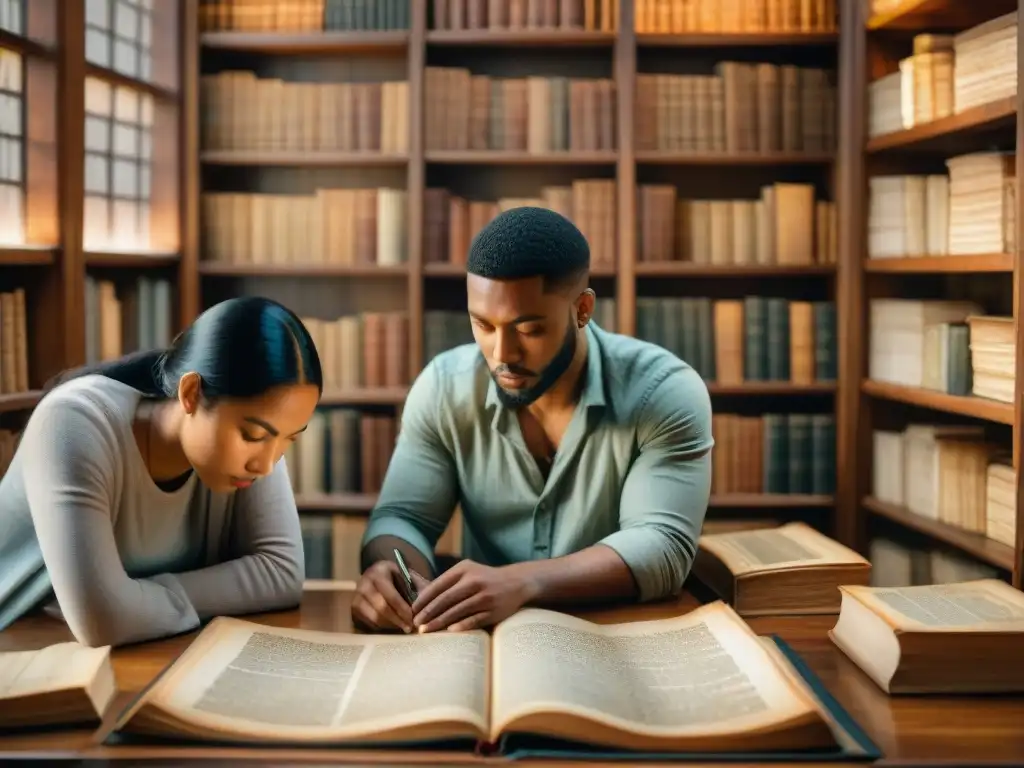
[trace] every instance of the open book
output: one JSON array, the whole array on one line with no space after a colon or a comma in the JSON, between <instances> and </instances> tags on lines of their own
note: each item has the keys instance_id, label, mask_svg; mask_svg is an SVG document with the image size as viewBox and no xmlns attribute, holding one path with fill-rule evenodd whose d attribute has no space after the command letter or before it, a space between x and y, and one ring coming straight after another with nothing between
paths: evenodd
<instances>
[{"instance_id":1,"label":"open book","mask_svg":"<svg viewBox=\"0 0 1024 768\"><path fill-rule=\"evenodd\" d=\"M842 607L836 624L829 634L834 643L881 688L890 693L1004 693L1024 691L1024 669L1019 652L1024 634L1024 594L998 579L983 579L966 582L896 588L842 587Z\"/></svg>"},{"instance_id":2,"label":"open book","mask_svg":"<svg viewBox=\"0 0 1024 768\"><path fill-rule=\"evenodd\" d=\"M491 636L483 631L402 636L341 634L263 626L238 619L218 618L209 624L175 663L122 715L115 729L121 733L204 741L319 745L404 744L463 740L494 745L509 734L528 734L618 750L734 752L838 748L828 715L810 690L726 604L717 601L679 618L602 626L553 611L527 608L498 625Z\"/></svg>"},{"instance_id":3,"label":"open book","mask_svg":"<svg viewBox=\"0 0 1024 768\"><path fill-rule=\"evenodd\" d=\"M837 613L841 603L839 585L866 585L870 580L871 563L862 556L803 523L795 522L768 529L748 530L701 536L692 572L694 576L732 606L741 616L815 614Z\"/></svg>"},{"instance_id":4,"label":"open book","mask_svg":"<svg viewBox=\"0 0 1024 768\"><path fill-rule=\"evenodd\" d=\"M89 648L74 642L64 642L33 651L0 652L0 729L96 723L100 720L116 693L115 677L110 658L110 647Z\"/></svg>"}]
</instances>

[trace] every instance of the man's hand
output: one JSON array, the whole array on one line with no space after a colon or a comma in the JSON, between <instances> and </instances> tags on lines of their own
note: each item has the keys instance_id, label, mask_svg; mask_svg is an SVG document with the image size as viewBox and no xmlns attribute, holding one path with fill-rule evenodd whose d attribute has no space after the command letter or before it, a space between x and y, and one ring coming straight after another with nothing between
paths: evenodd
<instances>
[{"instance_id":1,"label":"man's hand","mask_svg":"<svg viewBox=\"0 0 1024 768\"><path fill-rule=\"evenodd\" d=\"M498 568L486 566L470 560L463 560L420 589L419 596L412 606L413 621L420 632L431 632L446 629L453 631L476 629L493 625L512 615L532 599L534 588L532 582L513 566Z\"/></svg>"},{"instance_id":2,"label":"man's hand","mask_svg":"<svg viewBox=\"0 0 1024 768\"><path fill-rule=\"evenodd\" d=\"M351 609L354 624L368 631L383 631L400 630L408 633L414 630L412 609L402 594L399 587L402 577L396 562L389 560L379 560L366 569L358 582ZM410 571L415 586L420 592L431 583L414 571Z\"/></svg>"}]
</instances>

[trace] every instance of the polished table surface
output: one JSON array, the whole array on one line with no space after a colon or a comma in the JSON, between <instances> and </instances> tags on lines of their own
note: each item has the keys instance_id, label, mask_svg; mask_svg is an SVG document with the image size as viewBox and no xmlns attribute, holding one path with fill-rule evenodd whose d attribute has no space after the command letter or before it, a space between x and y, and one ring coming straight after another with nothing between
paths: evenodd
<instances>
[{"instance_id":1,"label":"polished table surface","mask_svg":"<svg viewBox=\"0 0 1024 768\"><path fill-rule=\"evenodd\" d=\"M759 635L777 634L799 652L833 694L868 733L884 753L883 763L924 765L1002 763L1024 765L1024 698L962 697L888 697L830 643L826 632L834 625L835 616L752 618L749 623ZM423 753L313 749L105 746L99 743L113 716L191 642L195 633L114 650L113 661L120 693L103 726L97 730L67 730L0 736L0 759L35 758L45 760L145 760L146 764L184 762L226 761L247 764L265 760L277 765L292 763L336 763L375 765L447 765L507 761L457 753ZM352 631L349 609L352 593L348 588L306 592L299 610L246 618L271 625L333 631ZM60 621L41 615L25 618L0 634L0 651L37 649L72 637ZM686 592L677 600L657 604L573 612L590 620L605 623L658 618L685 613L701 603ZM573 762L544 763L569 768Z\"/></svg>"}]
</instances>

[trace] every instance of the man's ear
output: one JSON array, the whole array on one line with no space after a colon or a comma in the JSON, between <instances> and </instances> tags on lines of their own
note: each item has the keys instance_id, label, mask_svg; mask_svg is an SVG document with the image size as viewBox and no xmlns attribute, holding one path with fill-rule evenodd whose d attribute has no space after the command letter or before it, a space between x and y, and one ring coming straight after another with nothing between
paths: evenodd
<instances>
[{"instance_id":1,"label":"man's ear","mask_svg":"<svg viewBox=\"0 0 1024 768\"><path fill-rule=\"evenodd\" d=\"M198 408L201 401L202 393L202 380L198 373L194 372L188 372L181 377L178 388L178 401L188 415L192 415Z\"/></svg>"},{"instance_id":2,"label":"man's ear","mask_svg":"<svg viewBox=\"0 0 1024 768\"><path fill-rule=\"evenodd\" d=\"M596 296L593 290L589 288L580 294L575 303L576 319L579 328L585 327L593 315L596 300Z\"/></svg>"}]
</instances>

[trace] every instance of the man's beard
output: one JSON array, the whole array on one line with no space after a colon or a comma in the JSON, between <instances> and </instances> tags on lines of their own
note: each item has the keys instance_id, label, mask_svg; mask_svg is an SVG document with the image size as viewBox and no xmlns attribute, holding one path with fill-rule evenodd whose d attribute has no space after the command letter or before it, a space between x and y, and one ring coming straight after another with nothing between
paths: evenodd
<instances>
[{"instance_id":1,"label":"man's beard","mask_svg":"<svg viewBox=\"0 0 1024 768\"><path fill-rule=\"evenodd\" d=\"M511 409L517 409L528 406L534 402L551 388L569 368L575 356L577 345L577 334L575 325L570 314L570 320L562 346L551 361L540 373L537 381L533 386L516 390L508 390L502 387L498 380L500 374L523 375L524 372L503 364L490 372L496 388L497 396L504 406Z\"/></svg>"}]
</instances>

